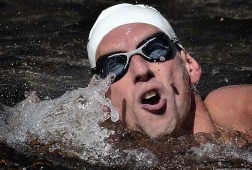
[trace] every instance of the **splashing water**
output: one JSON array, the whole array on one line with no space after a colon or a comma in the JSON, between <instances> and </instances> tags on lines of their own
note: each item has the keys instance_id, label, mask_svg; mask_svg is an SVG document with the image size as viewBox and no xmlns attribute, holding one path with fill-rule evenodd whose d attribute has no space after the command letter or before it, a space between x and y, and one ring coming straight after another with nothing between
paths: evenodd
<instances>
[{"instance_id":1,"label":"splashing water","mask_svg":"<svg viewBox=\"0 0 252 170\"><path fill-rule=\"evenodd\" d=\"M199 147L193 147L188 151L190 151L196 155L198 159L202 159L202 157L207 156L211 158L212 159L217 159L222 160L224 154L226 157L239 158L240 158L249 162L252 162L252 153L248 150L239 148L233 145L229 144L225 144L220 145L208 142ZM220 153L223 153L223 155L220 155Z\"/></svg>"},{"instance_id":2,"label":"splashing water","mask_svg":"<svg viewBox=\"0 0 252 170\"><path fill-rule=\"evenodd\" d=\"M119 151L118 149L114 149L110 144L105 142L105 139L115 132L99 126L100 123L110 118L113 122L117 121L119 117L117 111L112 105L109 99L105 98L105 94L107 91L113 77L114 76L109 76L107 79L101 80L96 77L93 77L88 87L66 92L65 94L58 98L51 100L47 100L41 101L36 95L34 91L23 101L13 107L8 107L4 106L4 115L1 116L0 138L10 145L24 152L28 150L31 151L35 149L30 144L38 143L46 146L48 152L54 152L59 151L79 158L94 164L98 162L106 165L117 164L125 164L134 158L137 167L142 166L147 167L152 166L157 162L157 158L148 149L136 149ZM106 105L112 110L110 114L102 110L102 105Z\"/></svg>"},{"instance_id":3,"label":"splashing water","mask_svg":"<svg viewBox=\"0 0 252 170\"><path fill-rule=\"evenodd\" d=\"M116 168L140 169L157 168L161 169L178 168L183 168L196 165L198 167L236 167L235 159L239 164L236 166L248 167L252 164L251 145L247 145L241 148L230 144L226 145L221 142L222 136L218 134L215 136L204 134L200 134L188 137L172 138L168 136L160 139L152 139L145 135L137 132L133 132L119 125L117 111L112 105L110 100L104 97L114 76L110 75L107 79L102 80L97 77L93 77L88 87L66 92L65 94L58 98L51 100L46 100L42 101L37 97L35 92L30 93L25 100L13 107L0 106L0 140L19 151L26 154L30 154L43 155L44 158L52 158L58 159L58 155L67 158L77 158L78 163L86 162L91 165ZM234 133L229 134L221 133L225 137L233 136L238 145L245 145L247 141L238 134ZM103 112L103 105L108 106L111 112ZM101 126L107 123L111 126ZM69 166L76 166L71 162ZM80 166L86 168L85 163ZM209 164L203 163L210 160ZM219 144L214 142L219 140ZM61 164L64 160L58 162Z\"/></svg>"}]
</instances>

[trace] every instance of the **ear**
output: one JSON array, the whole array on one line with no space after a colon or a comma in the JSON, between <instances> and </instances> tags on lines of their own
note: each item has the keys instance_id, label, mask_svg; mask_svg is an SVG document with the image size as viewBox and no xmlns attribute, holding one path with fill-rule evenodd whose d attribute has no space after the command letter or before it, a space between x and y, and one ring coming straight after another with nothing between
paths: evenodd
<instances>
[{"instance_id":1,"label":"ear","mask_svg":"<svg viewBox=\"0 0 252 170\"><path fill-rule=\"evenodd\" d=\"M183 62L184 60L185 66L186 68L190 77L191 83L195 83L199 81L202 73L200 65L198 64L196 60L187 53L185 53L182 49L180 52Z\"/></svg>"}]
</instances>

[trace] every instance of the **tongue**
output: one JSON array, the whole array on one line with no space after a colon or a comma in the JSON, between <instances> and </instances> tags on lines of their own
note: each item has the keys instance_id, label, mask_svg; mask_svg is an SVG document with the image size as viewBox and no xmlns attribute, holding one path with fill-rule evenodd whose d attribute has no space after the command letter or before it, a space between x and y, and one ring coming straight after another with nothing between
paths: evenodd
<instances>
[{"instance_id":1,"label":"tongue","mask_svg":"<svg viewBox=\"0 0 252 170\"><path fill-rule=\"evenodd\" d=\"M142 103L145 104L149 104L153 105L158 103L160 99L160 97L157 93L156 95L148 99L142 99Z\"/></svg>"}]
</instances>

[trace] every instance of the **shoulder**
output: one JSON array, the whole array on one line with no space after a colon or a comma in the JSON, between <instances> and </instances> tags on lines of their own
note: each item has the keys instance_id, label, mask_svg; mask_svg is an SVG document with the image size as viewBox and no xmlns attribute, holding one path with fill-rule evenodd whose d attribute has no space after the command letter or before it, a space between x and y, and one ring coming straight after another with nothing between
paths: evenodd
<instances>
[{"instance_id":1,"label":"shoulder","mask_svg":"<svg viewBox=\"0 0 252 170\"><path fill-rule=\"evenodd\" d=\"M218 98L227 98L229 96L234 96L234 95L238 97L245 98L252 97L251 95L252 91L252 85L230 85L232 86L227 86L216 89L209 93L205 100L205 102L211 101L217 97Z\"/></svg>"},{"instance_id":2,"label":"shoulder","mask_svg":"<svg viewBox=\"0 0 252 170\"><path fill-rule=\"evenodd\" d=\"M252 131L252 85L234 85L232 86L228 86L220 88L215 90L210 93L209 94L204 101L205 104L207 108L214 123L219 126L226 128L230 128L236 130L241 130L243 131L247 129L251 129L248 131Z\"/></svg>"}]
</instances>

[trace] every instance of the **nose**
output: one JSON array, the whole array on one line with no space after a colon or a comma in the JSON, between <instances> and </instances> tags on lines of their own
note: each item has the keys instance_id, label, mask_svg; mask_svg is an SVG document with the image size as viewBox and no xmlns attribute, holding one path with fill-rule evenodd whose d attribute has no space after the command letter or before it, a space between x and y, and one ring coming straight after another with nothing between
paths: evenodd
<instances>
[{"instance_id":1,"label":"nose","mask_svg":"<svg viewBox=\"0 0 252 170\"><path fill-rule=\"evenodd\" d=\"M134 82L134 83L141 82L145 82L152 78L153 76L153 74L150 67L150 63L142 57L139 55L135 55L131 57L131 59L128 72L129 71L131 72L132 78Z\"/></svg>"}]
</instances>

